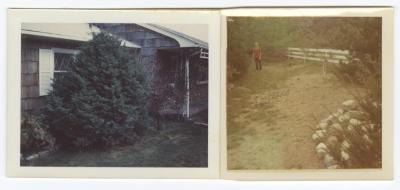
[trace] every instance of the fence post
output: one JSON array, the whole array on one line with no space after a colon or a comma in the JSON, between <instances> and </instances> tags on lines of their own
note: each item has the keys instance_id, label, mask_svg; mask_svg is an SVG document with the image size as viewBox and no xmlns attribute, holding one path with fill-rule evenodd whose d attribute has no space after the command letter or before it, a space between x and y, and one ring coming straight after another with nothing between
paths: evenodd
<instances>
[{"instance_id":1,"label":"fence post","mask_svg":"<svg viewBox=\"0 0 400 190\"><path fill-rule=\"evenodd\" d=\"M323 64L323 75L326 76L326 65L328 58L328 53L329 52L325 51L325 56Z\"/></svg>"}]
</instances>

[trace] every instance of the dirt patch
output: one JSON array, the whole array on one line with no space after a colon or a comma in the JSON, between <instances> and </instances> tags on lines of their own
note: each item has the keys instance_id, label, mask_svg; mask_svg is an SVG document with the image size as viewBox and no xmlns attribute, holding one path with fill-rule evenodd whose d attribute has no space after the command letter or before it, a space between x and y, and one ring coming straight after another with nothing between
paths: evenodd
<instances>
[{"instance_id":1,"label":"dirt patch","mask_svg":"<svg viewBox=\"0 0 400 190\"><path fill-rule=\"evenodd\" d=\"M285 62L266 64L260 72L250 67L249 72L242 78L228 85L228 130L228 169L310 169L323 168L322 162L317 157L311 137L318 119L325 117L339 106L344 100L353 98L351 94L347 89L353 87L345 86L330 73L323 75L321 65L314 63L300 63L290 66Z\"/></svg>"}]
</instances>

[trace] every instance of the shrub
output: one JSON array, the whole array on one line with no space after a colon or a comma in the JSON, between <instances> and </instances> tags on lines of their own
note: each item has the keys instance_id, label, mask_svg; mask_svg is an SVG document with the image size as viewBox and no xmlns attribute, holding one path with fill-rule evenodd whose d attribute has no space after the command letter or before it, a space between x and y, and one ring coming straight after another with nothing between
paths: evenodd
<instances>
[{"instance_id":1,"label":"shrub","mask_svg":"<svg viewBox=\"0 0 400 190\"><path fill-rule=\"evenodd\" d=\"M381 139L382 131L381 124L374 121L374 117L363 110L361 103L355 103L355 101L347 101L343 103L344 107L333 113L328 117L320 121L315 132L312 137L317 144L316 150L319 156L324 159L325 166L329 168L382 168L382 160L381 156L382 148ZM368 108L371 110L375 110L379 111L380 106L375 104L374 108Z\"/></svg>"},{"instance_id":2,"label":"shrub","mask_svg":"<svg viewBox=\"0 0 400 190\"><path fill-rule=\"evenodd\" d=\"M54 143L55 141L53 136L48 133L48 127L41 123L39 118L38 117L31 115L24 115L21 120L21 139L20 143L21 153L22 155L26 155L40 151L46 149L51 149L54 147Z\"/></svg>"},{"instance_id":3,"label":"shrub","mask_svg":"<svg viewBox=\"0 0 400 190\"><path fill-rule=\"evenodd\" d=\"M330 37L324 43L334 45L329 47L344 49L351 49L353 54L349 57L350 61L348 64L342 63L336 66L334 73L338 78L346 83L353 83L352 87L360 88L364 90L361 94L353 88L349 89L353 96L358 102L359 110L366 113L367 117L364 121L374 126L362 131L369 133L363 140L363 135L354 131L343 134L355 145L348 150L352 154L353 162L353 167L361 167L365 166L374 167L380 167L382 128L382 108L381 104L382 100L382 72L381 68L382 62L382 27L382 22L381 18L363 18L351 19L347 21L335 18L328 23L321 22L322 25L330 25L328 32ZM324 29L318 31L321 37L326 36L325 27L320 27ZM365 146L365 141L366 137L371 142L369 146ZM335 27L339 25L342 27Z\"/></svg>"},{"instance_id":4,"label":"shrub","mask_svg":"<svg viewBox=\"0 0 400 190\"><path fill-rule=\"evenodd\" d=\"M77 148L82 151L85 148L102 148L124 143L128 143L134 141L137 137L134 129L147 125L148 116L147 109L147 102L149 91L148 84L141 65L137 61L136 54L132 53L128 48L121 46L121 42L114 37L105 33L95 34L92 40L82 46L79 53L72 64L68 67L68 72L62 77L56 78L53 82L53 89L47 99L47 103L46 107L43 111L44 121L49 127L50 132L55 136L57 142L65 148Z\"/></svg>"},{"instance_id":5,"label":"shrub","mask_svg":"<svg viewBox=\"0 0 400 190\"><path fill-rule=\"evenodd\" d=\"M352 83L367 89L367 97L364 98L373 99L379 102L381 101L382 87L382 79L381 62L380 58L372 59L369 54L364 54L361 58L356 55L352 55L354 56L349 58L352 60L347 64L341 63L335 66L334 73L337 77L345 82Z\"/></svg>"},{"instance_id":6,"label":"shrub","mask_svg":"<svg viewBox=\"0 0 400 190\"><path fill-rule=\"evenodd\" d=\"M346 115L351 115L352 111L332 114L329 119L324 119L322 122L328 121L336 124L333 126L341 126L344 128L339 130L336 128L329 127L323 130L319 129L323 134L324 138L318 138L316 133L314 136L317 142L328 144L327 154L331 156L337 162L332 165L336 164L342 168L378 168L382 167L382 104L382 83L381 62L381 58L373 58L368 54L359 57L354 52L349 63L341 63L335 67L334 74L338 78L344 82L353 84L353 87L360 87L366 91L361 93L354 89L350 89L357 103L357 112L362 113L363 117L354 119L361 122L358 124L351 123L351 117L343 117ZM328 137L338 139L338 146L329 146ZM323 153L324 151L317 148L317 151ZM347 144L344 148L343 144Z\"/></svg>"}]
</instances>

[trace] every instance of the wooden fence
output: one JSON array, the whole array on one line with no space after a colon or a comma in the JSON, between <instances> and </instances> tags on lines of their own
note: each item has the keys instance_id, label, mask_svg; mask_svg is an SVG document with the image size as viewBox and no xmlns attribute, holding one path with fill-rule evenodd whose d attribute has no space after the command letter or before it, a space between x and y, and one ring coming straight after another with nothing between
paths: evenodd
<instances>
[{"instance_id":1,"label":"wooden fence","mask_svg":"<svg viewBox=\"0 0 400 190\"><path fill-rule=\"evenodd\" d=\"M289 60L292 59L302 59L304 63L307 61L311 61L318 62L322 63L322 71L323 75L326 75L326 64L328 63L332 63L336 64L341 63L345 63L345 64L349 63L350 52L348 50L326 49L301 48L297 48L289 47L288 49L288 53L287 55Z\"/></svg>"},{"instance_id":2,"label":"wooden fence","mask_svg":"<svg viewBox=\"0 0 400 190\"><path fill-rule=\"evenodd\" d=\"M304 62L308 61L312 61L328 63L348 63L349 61L350 52L348 50L326 49L301 48L297 48L289 47L288 49L288 53L287 55L289 59L291 58L296 59L300 59L304 60Z\"/></svg>"}]
</instances>

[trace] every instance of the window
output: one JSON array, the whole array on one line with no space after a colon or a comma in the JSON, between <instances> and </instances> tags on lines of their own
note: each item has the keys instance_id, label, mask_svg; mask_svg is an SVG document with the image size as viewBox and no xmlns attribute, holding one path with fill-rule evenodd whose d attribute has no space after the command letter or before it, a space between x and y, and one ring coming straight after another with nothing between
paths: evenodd
<instances>
[{"instance_id":1,"label":"window","mask_svg":"<svg viewBox=\"0 0 400 190\"><path fill-rule=\"evenodd\" d=\"M59 53L55 52L54 55L54 74L53 78L57 80L62 78L69 70L69 65L73 63L74 59L74 54L64 53Z\"/></svg>"},{"instance_id":2,"label":"window","mask_svg":"<svg viewBox=\"0 0 400 190\"><path fill-rule=\"evenodd\" d=\"M42 96L47 95L51 88L51 83L54 78L60 78L68 72L68 65L73 62L75 55L79 52L76 50L56 48L51 49L39 49L39 95Z\"/></svg>"},{"instance_id":3,"label":"window","mask_svg":"<svg viewBox=\"0 0 400 190\"><path fill-rule=\"evenodd\" d=\"M207 84L208 82L208 64L207 62L203 63L204 62L199 62L199 64L197 64L198 70L199 76L198 74L197 84Z\"/></svg>"},{"instance_id":4,"label":"window","mask_svg":"<svg viewBox=\"0 0 400 190\"><path fill-rule=\"evenodd\" d=\"M205 49L201 48L200 51L200 58L204 59L208 59L209 56L208 49Z\"/></svg>"}]
</instances>

